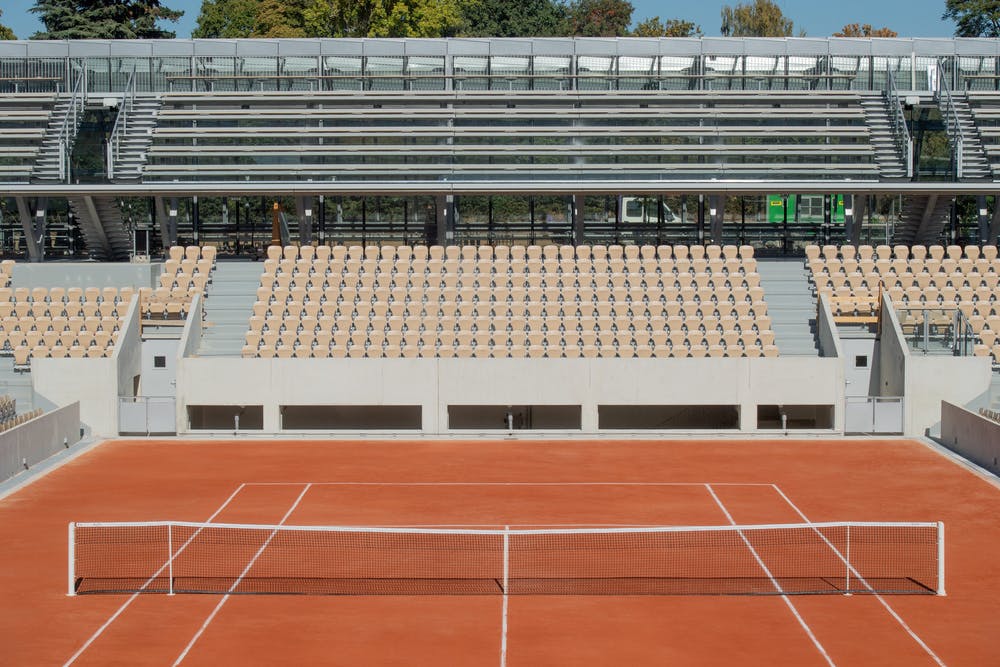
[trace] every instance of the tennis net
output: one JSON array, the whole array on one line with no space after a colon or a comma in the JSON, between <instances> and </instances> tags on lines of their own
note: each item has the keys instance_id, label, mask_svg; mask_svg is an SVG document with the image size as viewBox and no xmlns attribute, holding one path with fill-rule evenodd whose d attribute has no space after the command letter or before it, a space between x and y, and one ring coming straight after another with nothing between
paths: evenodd
<instances>
[{"instance_id":1,"label":"tennis net","mask_svg":"<svg viewBox=\"0 0 1000 667\"><path fill-rule=\"evenodd\" d=\"M137 523L78 523L69 525L69 594L118 593L302 594L353 595L487 595L491 594L644 595L916 594L944 594L944 546L943 523L834 523L581 529L499 529L495 530L259 525L171 522Z\"/></svg>"}]
</instances>

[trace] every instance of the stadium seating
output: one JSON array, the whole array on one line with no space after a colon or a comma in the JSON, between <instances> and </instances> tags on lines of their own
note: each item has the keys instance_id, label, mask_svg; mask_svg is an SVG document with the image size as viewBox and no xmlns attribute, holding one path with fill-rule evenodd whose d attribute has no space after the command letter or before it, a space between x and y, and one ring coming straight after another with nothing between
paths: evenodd
<instances>
[{"instance_id":1,"label":"stadium seating","mask_svg":"<svg viewBox=\"0 0 1000 667\"><path fill-rule=\"evenodd\" d=\"M778 352L750 246L548 246L498 246L270 247L243 351L244 357L542 357L557 358L622 357L717 357L776 356Z\"/></svg>"},{"instance_id":2,"label":"stadium seating","mask_svg":"<svg viewBox=\"0 0 1000 667\"><path fill-rule=\"evenodd\" d=\"M6 431L38 417L43 413L43 409L35 409L20 415L13 415L0 422L0 432Z\"/></svg>"},{"instance_id":3,"label":"stadium seating","mask_svg":"<svg viewBox=\"0 0 1000 667\"><path fill-rule=\"evenodd\" d=\"M56 94L34 93L0 94L0 183L28 182L31 177L57 101Z\"/></svg>"},{"instance_id":4,"label":"stadium seating","mask_svg":"<svg viewBox=\"0 0 1000 667\"><path fill-rule=\"evenodd\" d=\"M979 340L974 352L979 356L991 356L1000 363L1000 304L996 304L1000 279L1000 264L996 246L929 246L822 246L811 245L806 248L807 260L817 292L828 294L836 316L872 316L877 312L879 295L884 289L897 309L961 309Z\"/></svg>"},{"instance_id":5,"label":"stadium seating","mask_svg":"<svg viewBox=\"0 0 1000 667\"><path fill-rule=\"evenodd\" d=\"M199 293L204 295L211 280L211 276L215 266L216 248L211 246L190 246L186 247L177 246L169 248L159 282L160 286L155 289L144 288L140 290L143 320L160 323L169 322L183 323L195 295Z\"/></svg>"}]
</instances>

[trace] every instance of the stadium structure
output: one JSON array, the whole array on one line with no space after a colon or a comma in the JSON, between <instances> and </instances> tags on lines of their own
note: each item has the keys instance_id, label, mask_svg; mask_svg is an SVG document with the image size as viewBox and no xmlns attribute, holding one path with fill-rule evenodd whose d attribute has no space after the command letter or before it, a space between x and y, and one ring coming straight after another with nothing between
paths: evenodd
<instances>
[{"instance_id":1,"label":"stadium structure","mask_svg":"<svg viewBox=\"0 0 1000 667\"><path fill-rule=\"evenodd\" d=\"M969 39L492 39L59 41L0 43L0 193L3 201L2 382L19 408L48 410L79 401L80 419L93 435L231 433L396 433L446 435L517 431L587 435L686 432L923 434L941 423L941 400L988 410L1000 325L996 242L1000 225L1000 42Z\"/></svg>"}]
</instances>

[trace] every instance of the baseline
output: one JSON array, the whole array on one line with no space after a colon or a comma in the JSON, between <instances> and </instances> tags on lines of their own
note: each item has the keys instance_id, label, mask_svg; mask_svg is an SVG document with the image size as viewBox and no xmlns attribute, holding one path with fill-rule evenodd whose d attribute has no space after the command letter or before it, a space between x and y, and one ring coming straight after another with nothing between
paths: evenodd
<instances>
[{"instance_id":1,"label":"baseline","mask_svg":"<svg viewBox=\"0 0 1000 667\"><path fill-rule=\"evenodd\" d=\"M126 600L91 636L64 664L65 667L73 664L140 595L141 589ZM208 519L205 523L210 523L218 516L243 489L246 485L241 483L236 489ZM143 587L147 586L153 581L169 566L169 559L160 569L150 577ZM178 550L178 554L186 548L198 533L197 532Z\"/></svg>"},{"instance_id":2,"label":"baseline","mask_svg":"<svg viewBox=\"0 0 1000 667\"><path fill-rule=\"evenodd\" d=\"M864 579L859 577L864 584L887 611L916 643L941 667L946 667L944 662L936 654L923 639L916 634L903 619L882 596L873 590ZM792 501L777 484L771 484L772 488L776 491L792 510L798 514L805 523L813 524L808 518ZM825 537L817 530L821 537L846 564L847 561Z\"/></svg>"}]
</instances>

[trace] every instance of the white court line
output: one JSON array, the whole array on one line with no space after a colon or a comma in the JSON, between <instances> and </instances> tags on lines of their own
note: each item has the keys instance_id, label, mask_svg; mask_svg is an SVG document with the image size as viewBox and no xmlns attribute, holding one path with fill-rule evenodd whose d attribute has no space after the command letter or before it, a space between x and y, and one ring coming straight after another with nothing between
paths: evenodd
<instances>
[{"instance_id":1,"label":"white court line","mask_svg":"<svg viewBox=\"0 0 1000 667\"><path fill-rule=\"evenodd\" d=\"M776 591L781 594L781 598L791 611L800 625L805 631L814 645L824 658L828 665L835 667L834 663L827 652L796 608L765 564L749 540L742 531L738 531L740 536L753 555L758 564L769 578ZM737 525L734 519L710 485L706 483L705 487L724 514L731 525Z\"/></svg>"},{"instance_id":2,"label":"white court line","mask_svg":"<svg viewBox=\"0 0 1000 667\"><path fill-rule=\"evenodd\" d=\"M704 487L706 482L637 482L603 481L555 482L450 482L446 481L434 482L413 482L331 481L326 482L308 482L313 486L533 486L661 486ZM299 486L306 482L245 482L246 486ZM710 482L714 486L733 486L768 487L773 485L768 483L717 482Z\"/></svg>"},{"instance_id":3,"label":"white court line","mask_svg":"<svg viewBox=\"0 0 1000 667\"><path fill-rule=\"evenodd\" d=\"M72 665L111 624L115 620L131 605L144 589L162 573L168 566L172 559L168 558L167 562L147 580L140 590L135 593L119 607L117 611L88 639L80 649L64 663L64 667ZM236 489L208 519L206 523L211 523L213 519L219 515L246 485L241 483ZM178 549L174 557L180 554L203 529L199 529Z\"/></svg>"},{"instance_id":4,"label":"white court line","mask_svg":"<svg viewBox=\"0 0 1000 667\"><path fill-rule=\"evenodd\" d=\"M234 583L209 615L196 633L178 657L173 663L174 667L182 662L195 644L230 597L231 593L235 590L277 533L279 529L275 528L264 543L256 553ZM311 486L307 484L277 525L283 525L299 504Z\"/></svg>"},{"instance_id":5,"label":"white court line","mask_svg":"<svg viewBox=\"0 0 1000 667\"><path fill-rule=\"evenodd\" d=\"M508 598L509 576L509 535L505 532L503 542L503 585L502 608L501 639L500 667L506 667L507 657L508 612L509 604ZM505 531L509 531L509 526L505 526Z\"/></svg>"},{"instance_id":6,"label":"white court line","mask_svg":"<svg viewBox=\"0 0 1000 667\"><path fill-rule=\"evenodd\" d=\"M889 604L882 596L874 591L863 578L859 578L888 612L920 647L941 667L945 667L945 664L933 651L908 625L902 618ZM806 523L812 523L807 517L776 484L770 485L801 518ZM818 531L817 531L841 559L846 562L844 558L828 540Z\"/></svg>"}]
</instances>

